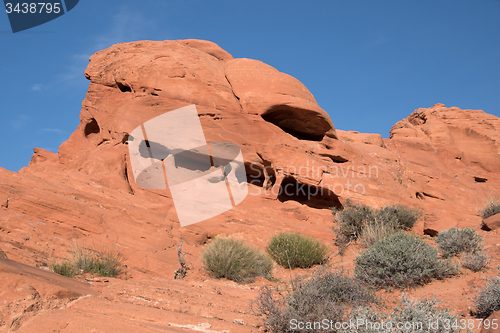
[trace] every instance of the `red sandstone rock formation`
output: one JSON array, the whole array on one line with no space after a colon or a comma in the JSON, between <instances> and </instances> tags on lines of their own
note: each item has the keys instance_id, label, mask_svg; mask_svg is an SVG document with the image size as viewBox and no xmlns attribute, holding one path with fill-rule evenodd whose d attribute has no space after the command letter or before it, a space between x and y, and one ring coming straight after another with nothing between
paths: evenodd
<instances>
[{"instance_id":1,"label":"red sandstone rock formation","mask_svg":"<svg viewBox=\"0 0 500 333\"><path fill-rule=\"evenodd\" d=\"M79 326L90 329L104 325L105 330L134 331L186 330L200 324L207 331L255 332L262 321L250 312L247 303L257 295L256 286L264 284L262 280L249 287L211 279L203 269L198 257L204 243L218 235L242 238L261 249L274 232L285 230L302 232L319 238L333 246L332 218L328 207L340 207L347 198L375 206L398 203L420 208L426 215L414 228L417 233L433 235L451 227L482 227L478 211L488 197L497 193L500 183L500 119L482 111L448 108L441 104L416 111L392 127L389 140L378 135L335 130L332 121L304 85L294 78L256 60L236 59L212 42L193 40L157 42L146 41L115 45L92 56L85 74L90 84L80 115L80 125L56 154L37 148L29 165L16 173L0 168L0 247L9 259L0 258L0 278L7 287L0 295L0 331L28 332L43 328L77 331ZM242 149L249 185L248 197L235 208L207 221L180 228L169 190L145 190L136 185L132 174L127 147L128 134L142 123L163 113L191 104L196 105L207 141L234 142ZM28 276L15 273L10 259L47 270L47 265L67 256L73 243L92 248L112 246L123 255L128 280L93 281L94 286L79 285L75 294L67 279L42 271L39 276L31 269ZM473 290L467 287L468 280L460 280L456 285L443 288L433 285L422 289L443 299L448 306L463 312L471 305L464 295L473 295ZM178 267L176 245L183 239L191 268L185 280L173 280L173 273ZM496 232L481 231L492 256L498 251ZM351 268L355 254L352 250L342 259L335 257L331 263ZM37 312L17 320L21 312L36 303ZM49 285L69 296L55 299ZM457 286L462 289L462 294L452 294Z\"/></svg>"},{"instance_id":2,"label":"red sandstone rock formation","mask_svg":"<svg viewBox=\"0 0 500 333\"><path fill-rule=\"evenodd\" d=\"M494 215L489 217L483 220L483 223L482 228L487 231L496 230L500 228L500 214L496 214Z\"/></svg>"}]
</instances>

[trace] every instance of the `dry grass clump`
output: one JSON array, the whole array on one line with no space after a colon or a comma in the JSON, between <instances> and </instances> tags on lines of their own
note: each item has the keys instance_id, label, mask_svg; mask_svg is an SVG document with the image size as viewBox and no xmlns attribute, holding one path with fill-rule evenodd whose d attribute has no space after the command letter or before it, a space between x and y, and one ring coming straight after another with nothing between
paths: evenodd
<instances>
[{"instance_id":1,"label":"dry grass clump","mask_svg":"<svg viewBox=\"0 0 500 333\"><path fill-rule=\"evenodd\" d=\"M241 283L245 283L254 281L255 277L260 276L270 279L273 264L271 259L263 252L248 245L240 240L225 238L216 238L206 246L202 253L202 261L206 269L216 278L226 278Z\"/></svg>"},{"instance_id":2,"label":"dry grass clump","mask_svg":"<svg viewBox=\"0 0 500 333\"><path fill-rule=\"evenodd\" d=\"M72 251L71 250L72 255L70 259L57 263L52 264L51 269L56 273L66 276L71 277L78 274L90 273L106 277L117 277L121 272L121 255L113 249L105 249L101 251L96 251L81 247L76 245Z\"/></svg>"},{"instance_id":3,"label":"dry grass clump","mask_svg":"<svg viewBox=\"0 0 500 333\"><path fill-rule=\"evenodd\" d=\"M490 197L487 201L484 208L480 210L480 213L483 219L485 219L492 216L500 213L500 200L492 197Z\"/></svg>"},{"instance_id":4,"label":"dry grass clump","mask_svg":"<svg viewBox=\"0 0 500 333\"><path fill-rule=\"evenodd\" d=\"M315 238L310 237L297 233L282 232L276 235L272 236L267 245L266 249L270 256L280 265L286 268L308 268L314 265L323 263L327 259L328 250L327 246Z\"/></svg>"}]
</instances>

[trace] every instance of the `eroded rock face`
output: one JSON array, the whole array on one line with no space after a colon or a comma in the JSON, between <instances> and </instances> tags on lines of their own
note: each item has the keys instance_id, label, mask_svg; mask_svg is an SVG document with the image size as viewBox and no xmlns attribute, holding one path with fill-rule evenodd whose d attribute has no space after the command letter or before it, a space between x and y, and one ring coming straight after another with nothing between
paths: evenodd
<instances>
[{"instance_id":1,"label":"eroded rock face","mask_svg":"<svg viewBox=\"0 0 500 333\"><path fill-rule=\"evenodd\" d=\"M175 211L168 191L144 190L135 184L128 157L127 138L132 130L148 120L172 110L195 103L207 142L233 142L241 148L253 200L272 205L291 202L313 209L311 213L333 206L340 207L346 198L377 206L393 203L400 203L421 208L426 214L419 231L434 235L441 230L455 226L480 225L477 210L484 198L494 192L499 183L498 173L500 166L499 144L500 122L498 118L479 111L449 108L439 103L428 109L417 109L407 118L394 125L389 139L384 139L378 134L336 131L331 120L304 85L294 78L256 60L236 59L212 42L187 40L155 42L146 41L115 45L92 56L85 75L91 81L80 116L81 123L69 140L62 144L57 155L37 148L29 166L21 171L20 175L35 175L44 179L58 175L69 182L90 185L118 191L131 200L157 201L162 218L175 223Z\"/></svg>"},{"instance_id":2,"label":"eroded rock face","mask_svg":"<svg viewBox=\"0 0 500 333\"><path fill-rule=\"evenodd\" d=\"M93 180L106 186L128 191L142 191L131 179L126 159L126 138L131 131L146 121L164 113L191 104L196 105L207 141L228 141L238 144L242 149L247 168L255 184L271 186L285 177L291 177L298 182L312 186L321 187L322 172L309 176L304 171L302 176L297 170L321 169L323 158L313 156L307 152L321 149L336 136L334 127L328 115L318 105L313 96L304 85L294 78L256 60L233 58L213 43L191 40L187 41L144 42L115 45L92 56L85 75L91 81L81 114L81 124L69 140L62 145L59 152L59 160L64 169L84 172ZM325 205L340 205L334 194L330 192L325 195Z\"/></svg>"},{"instance_id":3,"label":"eroded rock face","mask_svg":"<svg viewBox=\"0 0 500 333\"><path fill-rule=\"evenodd\" d=\"M483 220L482 229L488 231L496 230L500 228L500 213L489 217Z\"/></svg>"},{"instance_id":4,"label":"eroded rock face","mask_svg":"<svg viewBox=\"0 0 500 333\"><path fill-rule=\"evenodd\" d=\"M250 59L234 59L225 64L225 74L241 104L242 108L245 113L261 115L263 119L275 125L296 138L315 141L321 141L325 135L336 138L335 129L327 113L319 107L313 96L301 82L290 76L280 72L274 68L259 61Z\"/></svg>"},{"instance_id":5,"label":"eroded rock face","mask_svg":"<svg viewBox=\"0 0 500 333\"><path fill-rule=\"evenodd\" d=\"M395 124L391 130L390 140L386 141L388 148L398 152L401 164L405 166L407 174L416 198L424 203L429 218L426 222L425 231L432 235L441 230L455 226L478 225L480 221L477 212L484 204L489 193L497 193L496 187L499 181L500 161L500 148L499 141L500 119L479 110L462 110L456 107L447 108L441 103L427 109L417 109L407 118Z\"/></svg>"},{"instance_id":6,"label":"eroded rock face","mask_svg":"<svg viewBox=\"0 0 500 333\"><path fill-rule=\"evenodd\" d=\"M392 127L390 139L383 139L380 135L335 130L332 121L304 85L294 78L256 60L236 59L212 42L194 40L156 42L146 41L115 45L92 56L85 75L91 82L80 113L80 125L56 154L37 148L29 165L18 173L0 169L0 247L10 259L34 265L44 266L67 256L73 243L95 248L112 245L124 255L128 275L135 281L153 276L171 279L179 266L176 248L181 239L194 267L185 278L192 282L209 278L198 258L205 243L218 235L244 239L255 246L263 248L271 235L279 231L296 231L312 235L331 245L333 237L330 207L341 208L347 198L377 207L389 204L403 204L422 209L425 218L415 226L414 231L431 235L452 227L482 227L478 213L486 199L500 189L500 119L482 111L448 108L441 104L418 110ZM241 147L250 192L240 205L214 218L181 229L169 190L145 190L135 184L128 154L127 140L130 132L149 119L191 104L196 105L206 140L210 142L231 142ZM218 330L228 329L235 318L227 318L228 322L211 321ZM89 298L83 307L90 309L100 303ZM163 295L155 296L165 309L170 307ZM259 319L248 314L243 322L255 324ZM203 308L211 316L222 310ZM178 310L170 310L169 318L177 318ZM176 288L183 291L183 280L176 281ZM242 332L254 330L254 326L241 328Z\"/></svg>"},{"instance_id":7,"label":"eroded rock face","mask_svg":"<svg viewBox=\"0 0 500 333\"><path fill-rule=\"evenodd\" d=\"M493 333L498 331L498 327L497 325L500 320L500 311L495 311L486 319L487 320L487 325L483 325L481 329L480 333Z\"/></svg>"},{"instance_id":8,"label":"eroded rock face","mask_svg":"<svg viewBox=\"0 0 500 333\"><path fill-rule=\"evenodd\" d=\"M158 42L146 41L115 45L92 56L85 75L91 81L80 116L81 123L69 140L62 144L57 155L37 149L28 168L23 169L21 173L63 173L138 197L161 196L174 222L175 215L168 191L147 191L137 186L132 177L126 142L130 132L146 121L164 113L192 104L196 105L206 139L210 142L231 142L241 146L251 195L281 203L291 201L316 209L342 206L342 202L347 198L378 206L390 203L399 203L418 207L425 211L426 219L420 230L433 236L441 230L456 226L481 224L477 214L478 206L496 187L500 165L499 144L499 119L481 111L447 108L441 103L427 109L417 109L407 118L394 125L387 140L376 134L336 131L329 116L320 108L307 88L296 79L256 60L236 59L212 42L193 40Z\"/></svg>"}]
</instances>

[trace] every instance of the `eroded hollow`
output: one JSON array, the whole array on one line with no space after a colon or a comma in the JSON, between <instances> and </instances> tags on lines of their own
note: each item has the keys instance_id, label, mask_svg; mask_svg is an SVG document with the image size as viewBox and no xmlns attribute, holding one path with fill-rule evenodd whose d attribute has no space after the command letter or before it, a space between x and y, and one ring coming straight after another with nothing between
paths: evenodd
<instances>
[{"instance_id":1,"label":"eroded hollow","mask_svg":"<svg viewBox=\"0 0 500 333\"><path fill-rule=\"evenodd\" d=\"M311 185L299 183L296 179L290 176L286 176L283 180L281 184L278 196L278 200L282 202L292 200L308 206L312 208L323 209L329 209L333 207L340 209L343 207L339 200L337 195L325 187Z\"/></svg>"},{"instance_id":2,"label":"eroded hollow","mask_svg":"<svg viewBox=\"0 0 500 333\"><path fill-rule=\"evenodd\" d=\"M100 129L98 124L96 120L93 118L85 125L84 132L85 137L90 139L92 137L100 133Z\"/></svg>"},{"instance_id":3,"label":"eroded hollow","mask_svg":"<svg viewBox=\"0 0 500 333\"><path fill-rule=\"evenodd\" d=\"M132 91L131 87L124 83L116 82L117 85L121 92L130 92Z\"/></svg>"},{"instance_id":4,"label":"eroded hollow","mask_svg":"<svg viewBox=\"0 0 500 333\"><path fill-rule=\"evenodd\" d=\"M320 156L323 156L328 158L334 163L345 163L349 161L348 159L344 157L339 155L327 154L320 154Z\"/></svg>"},{"instance_id":5,"label":"eroded hollow","mask_svg":"<svg viewBox=\"0 0 500 333\"><path fill-rule=\"evenodd\" d=\"M255 163L249 163L245 162L245 170L247 178L247 183L257 186L262 187L266 186L266 190L270 188L275 184L276 180L276 175L274 169L270 165L266 165Z\"/></svg>"},{"instance_id":6,"label":"eroded hollow","mask_svg":"<svg viewBox=\"0 0 500 333\"><path fill-rule=\"evenodd\" d=\"M281 105L270 108L260 116L265 120L279 127L284 131L300 140L321 141L326 133L331 129L331 126L326 119L316 112L304 109L296 108L285 105Z\"/></svg>"}]
</instances>

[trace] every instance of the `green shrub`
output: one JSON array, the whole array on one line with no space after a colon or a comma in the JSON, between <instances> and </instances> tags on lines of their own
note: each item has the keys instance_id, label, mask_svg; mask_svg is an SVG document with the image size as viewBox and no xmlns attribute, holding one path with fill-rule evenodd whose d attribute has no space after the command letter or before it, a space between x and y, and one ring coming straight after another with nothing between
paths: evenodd
<instances>
[{"instance_id":1,"label":"green shrub","mask_svg":"<svg viewBox=\"0 0 500 333\"><path fill-rule=\"evenodd\" d=\"M441 278L458 273L458 268L447 261L439 259L436 250L424 242L418 236L400 232L382 239L364 252L356 259L355 276L361 280L376 287L391 287L402 288L424 284L435 278Z\"/></svg>"},{"instance_id":2,"label":"green shrub","mask_svg":"<svg viewBox=\"0 0 500 333\"><path fill-rule=\"evenodd\" d=\"M64 262L57 263L53 263L51 266L51 270L56 273L67 277L73 277L75 274L75 270L72 264L66 261L62 261Z\"/></svg>"},{"instance_id":3,"label":"green shrub","mask_svg":"<svg viewBox=\"0 0 500 333\"><path fill-rule=\"evenodd\" d=\"M266 249L270 256L280 265L286 268L294 268L298 267L303 268L307 268L316 264L320 264L324 262L328 252L327 246L314 238L297 233L282 232L276 235L272 236L267 245Z\"/></svg>"},{"instance_id":4,"label":"green shrub","mask_svg":"<svg viewBox=\"0 0 500 333\"><path fill-rule=\"evenodd\" d=\"M268 332L296 332L291 324L293 319L299 322L315 322L325 319L339 322L346 318L350 308L363 306L376 303L376 299L372 293L368 292L366 288L357 281L347 276L341 271L330 272L325 269L318 269L310 279L298 279L293 282L294 290L283 298L274 291L266 287L262 288L259 298L254 302L253 307L256 313L264 316L264 324Z\"/></svg>"},{"instance_id":5,"label":"green shrub","mask_svg":"<svg viewBox=\"0 0 500 333\"><path fill-rule=\"evenodd\" d=\"M387 315L366 307L354 309L350 314L350 319L355 322L360 321L373 324L360 325L358 329L339 330L338 333L345 333L349 332L358 333L388 333L399 332L403 333L418 332L449 332L447 333L462 332L459 328L453 327L455 320L459 320L458 315L452 315L448 309L440 311L437 305L439 304L436 299L430 299L424 298L419 301L409 299L404 293L401 298L401 304L394 309L391 314ZM392 329L386 325L377 327L372 323L380 323L383 321L386 323L391 322L393 326ZM402 327L396 330L397 323L407 324L407 327ZM437 327L428 327L431 324L437 323Z\"/></svg>"},{"instance_id":6,"label":"green shrub","mask_svg":"<svg viewBox=\"0 0 500 333\"><path fill-rule=\"evenodd\" d=\"M473 253L482 250L482 240L481 236L476 233L473 229L467 228L457 229L459 228L450 228L452 229L441 231L434 240L438 245L440 251L445 258L464 253L464 252Z\"/></svg>"},{"instance_id":7,"label":"green shrub","mask_svg":"<svg viewBox=\"0 0 500 333\"><path fill-rule=\"evenodd\" d=\"M472 253L468 253L462 256L461 261L461 265L465 268L470 270L474 272L478 272L484 270L489 264L491 260L490 257L481 251L480 251Z\"/></svg>"},{"instance_id":8,"label":"green shrub","mask_svg":"<svg viewBox=\"0 0 500 333\"><path fill-rule=\"evenodd\" d=\"M492 216L500 213L500 200L496 199L490 197L487 202L485 206L486 207L479 211L483 219L485 219Z\"/></svg>"},{"instance_id":9,"label":"green shrub","mask_svg":"<svg viewBox=\"0 0 500 333\"><path fill-rule=\"evenodd\" d=\"M242 241L228 238L217 238L207 245L202 253L202 261L206 269L216 278L226 278L237 282L244 283L253 281L256 276L262 276L266 278L271 278L272 262L270 258L259 250L251 247Z\"/></svg>"},{"instance_id":10,"label":"green shrub","mask_svg":"<svg viewBox=\"0 0 500 333\"><path fill-rule=\"evenodd\" d=\"M500 310L500 277L495 277L488 280L487 284L482 288L477 296L476 296L474 304L474 315L481 317L487 317L495 311Z\"/></svg>"},{"instance_id":11,"label":"green shrub","mask_svg":"<svg viewBox=\"0 0 500 333\"><path fill-rule=\"evenodd\" d=\"M362 204L352 204L348 199L343 210L338 210L334 209L333 212L336 216L337 225L334 229L336 236L336 244L339 248L340 253L343 253L348 244L353 241L360 239L365 247L369 247L381 239L388 235L393 234L401 230L407 230L411 229L421 216L421 212L417 210L400 205L393 205L384 207L377 210Z\"/></svg>"},{"instance_id":12,"label":"green shrub","mask_svg":"<svg viewBox=\"0 0 500 333\"><path fill-rule=\"evenodd\" d=\"M387 224L392 225L397 229L402 230L408 230L412 228L422 215L421 211L401 205L391 205L382 208L377 211L377 219L382 222Z\"/></svg>"}]
</instances>

